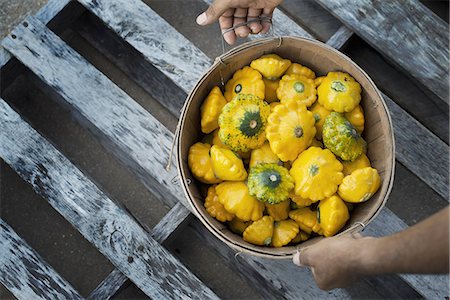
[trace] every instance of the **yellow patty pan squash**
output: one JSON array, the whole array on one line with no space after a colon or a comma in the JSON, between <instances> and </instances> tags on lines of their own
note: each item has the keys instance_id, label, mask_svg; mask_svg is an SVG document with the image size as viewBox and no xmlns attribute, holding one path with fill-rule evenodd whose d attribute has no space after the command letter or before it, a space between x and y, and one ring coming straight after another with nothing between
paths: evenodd
<instances>
[{"instance_id":1,"label":"yellow patty pan squash","mask_svg":"<svg viewBox=\"0 0 450 300\"><path fill-rule=\"evenodd\" d=\"M316 202L320 200L314 200L303 198L300 196L296 195L294 190L292 190L289 195L290 199L296 204L297 208L306 207L311 205L311 204Z\"/></svg>"},{"instance_id":2,"label":"yellow patty pan squash","mask_svg":"<svg viewBox=\"0 0 450 300\"><path fill-rule=\"evenodd\" d=\"M290 220L275 221L273 230L272 245L274 247L281 247L288 244L296 237L300 230L299 229L299 225L293 220L288 219Z\"/></svg>"},{"instance_id":3,"label":"yellow patty pan squash","mask_svg":"<svg viewBox=\"0 0 450 300\"><path fill-rule=\"evenodd\" d=\"M364 112L360 104L351 111L344 114L345 118L353 125L360 134L363 132L364 128L365 119L364 116Z\"/></svg>"},{"instance_id":4,"label":"yellow patty pan squash","mask_svg":"<svg viewBox=\"0 0 450 300\"><path fill-rule=\"evenodd\" d=\"M314 79L316 78L314 71L307 67L297 63L292 63L285 73L285 75L290 75L295 74L303 76L307 78Z\"/></svg>"},{"instance_id":5,"label":"yellow patty pan squash","mask_svg":"<svg viewBox=\"0 0 450 300\"><path fill-rule=\"evenodd\" d=\"M251 95L239 95L230 102L225 105L219 117L219 137L222 142L233 150L238 151L246 152L252 149L260 148L266 139L265 134L267 119L270 113L270 106L259 98Z\"/></svg>"},{"instance_id":6,"label":"yellow patty pan squash","mask_svg":"<svg viewBox=\"0 0 450 300\"><path fill-rule=\"evenodd\" d=\"M319 223L323 231L323 236L328 237L335 235L345 224L349 218L349 212L347 207L342 199L336 195L330 197L320 201L317 211Z\"/></svg>"},{"instance_id":7,"label":"yellow patty pan squash","mask_svg":"<svg viewBox=\"0 0 450 300\"><path fill-rule=\"evenodd\" d=\"M213 131L219 127L218 123L218 119L223 107L224 107L227 102L224 97L219 87L215 86L204 101L200 109L201 113L201 128L202 132L207 134Z\"/></svg>"},{"instance_id":8,"label":"yellow patty pan squash","mask_svg":"<svg viewBox=\"0 0 450 300\"><path fill-rule=\"evenodd\" d=\"M260 72L262 76L268 79L273 80L280 78L285 72L289 67L291 65L291 61L287 59L284 59L279 56L275 54L269 54L259 57L261 58L256 59L251 62L250 67Z\"/></svg>"},{"instance_id":9,"label":"yellow patty pan squash","mask_svg":"<svg viewBox=\"0 0 450 300\"><path fill-rule=\"evenodd\" d=\"M270 114L266 131L266 136L269 141L272 151L283 161L295 160L299 154L309 146L316 132L314 125L315 121L312 113L306 109L304 105L296 101L289 101L275 107L274 111Z\"/></svg>"},{"instance_id":10,"label":"yellow patty pan squash","mask_svg":"<svg viewBox=\"0 0 450 300\"><path fill-rule=\"evenodd\" d=\"M279 80L271 80L263 77L263 79L265 86L265 101L269 103L275 102L278 101L276 91L279 85Z\"/></svg>"},{"instance_id":11,"label":"yellow patty pan squash","mask_svg":"<svg viewBox=\"0 0 450 300\"><path fill-rule=\"evenodd\" d=\"M290 75L284 75L280 81L279 86L277 90L277 97L282 103L287 102L292 100L299 101L308 107L312 105L316 101L317 97L317 91L315 87L314 80L297 74Z\"/></svg>"},{"instance_id":12,"label":"yellow patty pan squash","mask_svg":"<svg viewBox=\"0 0 450 300\"><path fill-rule=\"evenodd\" d=\"M254 222L252 221L244 221L236 217L235 216L232 220L227 223L230 230L235 233L241 235L242 235L246 228Z\"/></svg>"},{"instance_id":13,"label":"yellow patty pan squash","mask_svg":"<svg viewBox=\"0 0 450 300\"><path fill-rule=\"evenodd\" d=\"M271 102L270 104L270 108L271 112L273 112L275 108L276 107L282 103L279 102Z\"/></svg>"},{"instance_id":14,"label":"yellow patty pan squash","mask_svg":"<svg viewBox=\"0 0 450 300\"><path fill-rule=\"evenodd\" d=\"M342 171L343 167L330 150L316 147L310 147L310 148L301 153L297 159L294 162L290 171L291 176L294 178L295 184L295 194L307 199L310 199L314 201L323 199L332 195L336 192L339 184L341 184L343 177Z\"/></svg>"},{"instance_id":15,"label":"yellow patty pan squash","mask_svg":"<svg viewBox=\"0 0 450 300\"><path fill-rule=\"evenodd\" d=\"M273 163L281 165L281 162L276 154L272 151L268 142L266 141L261 147L253 150L251 152L249 167L252 168L259 164L266 163Z\"/></svg>"},{"instance_id":16,"label":"yellow patty pan squash","mask_svg":"<svg viewBox=\"0 0 450 300\"><path fill-rule=\"evenodd\" d=\"M317 215L317 211L313 211L308 207L303 207L305 208L301 208L294 210L290 211L289 216L290 218L296 222L299 226L301 230L309 234L311 234L311 232L314 232L318 234L323 234L323 231L318 221Z\"/></svg>"},{"instance_id":17,"label":"yellow patty pan squash","mask_svg":"<svg viewBox=\"0 0 450 300\"><path fill-rule=\"evenodd\" d=\"M370 162L367 156L363 153L355 160L353 161L344 161L342 162L343 166L343 172L344 176L350 175L353 171L367 167L371 166Z\"/></svg>"},{"instance_id":18,"label":"yellow patty pan squash","mask_svg":"<svg viewBox=\"0 0 450 300\"><path fill-rule=\"evenodd\" d=\"M299 232L295 238L294 236L294 239L290 242L293 244L297 244L303 241L304 241L308 240L310 236L305 232L304 232L301 230L299 230Z\"/></svg>"},{"instance_id":19,"label":"yellow patty pan squash","mask_svg":"<svg viewBox=\"0 0 450 300\"><path fill-rule=\"evenodd\" d=\"M219 129L216 129L212 134L212 145L216 145L220 147L229 149L229 147L222 142L219 137L218 132L219 134ZM244 152L240 151L237 151L237 154L244 160L250 159L251 151Z\"/></svg>"},{"instance_id":20,"label":"yellow patty pan squash","mask_svg":"<svg viewBox=\"0 0 450 300\"><path fill-rule=\"evenodd\" d=\"M232 78L226 83L224 97L229 103L233 99L238 95L243 94L245 95L250 94L255 96L261 99L265 99L265 86L260 73L252 68L247 66L235 72Z\"/></svg>"},{"instance_id":21,"label":"yellow patty pan squash","mask_svg":"<svg viewBox=\"0 0 450 300\"><path fill-rule=\"evenodd\" d=\"M277 204L270 204L266 202L265 205L266 210L269 215L272 216L275 221L279 221L287 219L289 216L290 206L290 202L288 199L287 201L283 201Z\"/></svg>"},{"instance_id":22,"label":"yellow patty pan squash","mask_svg":"<svg viewBox=\"0 0 450 300\"><path fill-rule=\"evenodd\" d=\"M289 200L289 192L294 188L294 182L287 169L277 164L259 164L250 169L248 180L248 187L250 195L255 197L262 202L267 202L271 204L275 204Z\"/></svg>"},{"instance_id":23,"label":"yellow patty pan squash","mask_svg":"<svg viewBox=\"0 0 450 300\"><path fill-rule=\"evenodd\" d=\"M212 161L210 156L210 152L211 146L208 144L198 142L190 147L188 155L188 165L194 177L198 180L204 183L212 184L221 182L222 180L215 176L213 168Z\"/></svg>"},{"instance_id":24,"label":"yellow patty pan squash","mask_svg":"<svg viewBox=\"0 0 450 300\"><path fill-rule=\"evenodd\" d=\"M379 175L376 169L369 167L365 167L367 168L358 169L353 172L349 175L344 178L338 190L339 196L344 200L351 203L359 203L364 202L371 198L379 188L381 184L381 180Z\"/></svg>"},{"instance_id":25,"label":"yellow patty pan squash","mask_svg":"<svg viewBox=\"0 0 450 300\"><path fill-rule=\"evenodd\" d=\"M323 106L316 102L309 109L313 114L315 121L316 134L315 137L320 140L322 139L323 124L324 124L326 118L331 112Z\"/></svg>"},{"instance_id":26,"label":"yellow patty pan squash","mask_svg":"<svg viewBox=\"0 0 450 300\"><path fill-rule=\"evenodd\" d=\"M325 77L326 76L321 76L316 78L315 77L314 82L317 89L323 81L323 80Z\"/></svg>"},{"instance_id":27,"label":"yellow patty pan squash","mask_svg":"<svg viewBox=\"0 0 450 300\"><path fill-rule=\"evenodd\" d=\"M361 97L361 85L352 77L349 74L341 72L329 72L317 89L319 103L329 110L337 112L350 112L360 103Z\"/></svg>"},{"instance_id":28,"label":"yellow patty pan squash","mask_svg":"<svg viewBox=\"0 0 450 300\"><path fill-rule=\"evenodd\" d=\"M233 214L240 219L244 221L255 221L260 219L263 215L264 208L264 204L249 194L248 188L245 182L222 182L216 186L216 192L219 198L219 202L223 205L228 212Z\"/></svg>"},{"instance_id":29,"label":"yellow patty pan squash","mask_svg":"<svg viewBox=\"0 0 450 300\"><path fill-rule=\"evenodd\" d=\"M271 244L274 230L274 219L270 216L264 216L259 220L254 222L244 230L243 235L243 239L248 242L256 245L263 246L263 245L268 246Z\"/></svg>"},{"instance_id":30,"label":"yellow patty pan squash","mask_svg":"<svg viewBox=\"0 0 450 300\"><path fill-rule=\"evenodd\" d=\"M343 160L348 160L352 161L358 158L363 153L367 147L367 144L351 123L340 113L331 112L325 120L322 134L325 147L329 149Z\"/></svg>"},{"instance_id":31,"label":"yellow patty pan squash","mask_svg":"<svg viewBox=\"0 0 450 300\"><path fill-rule=\"evenodd\" d=\"M247 177L247 172L242 161L239 156L232 151L226 148L222 148L218 146L213 145L210 150L210 154L213 167L214 173L217 177L223 180L234 181L244 181Z\"/></svg>"},{"instance_id":32,"label":"yellow patty pan squash","mask_svg":"<svg viewBox=\"0 0 450 300\"><path fill-rule=\"evenodd\" d=\"M234 215L225 210L224 206L219 202L217 194L215 188L215 186L210 186L208 189L207 197L205 199L204 206L207 212L213 217L222 222L231 221L234 217Z\"/></svg>"}]
</instances>

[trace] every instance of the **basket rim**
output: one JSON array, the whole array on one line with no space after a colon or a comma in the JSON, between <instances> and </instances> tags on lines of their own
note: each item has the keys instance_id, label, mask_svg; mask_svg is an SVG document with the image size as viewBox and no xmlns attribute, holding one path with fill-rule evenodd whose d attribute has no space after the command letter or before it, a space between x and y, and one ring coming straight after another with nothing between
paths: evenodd
<instances>
[{"instance_id":1,"label":"basket rim","mask_svg":"<svg viewBox=\"0 0 450 300\"><path fill-rule=\"evenodd\" d=\"M365 78L369 84L373 87L387 117L388 125L390 134L389 138L392 142L391 148L392 160L390 163L392 167L389 176L388 185L382 202L377 209L372 215L362 222L353 223L350 227L334 236L339 236L350 233L360 232L375 219L384 207L391 192L393 187L395 170L395 139L391 116L388 108L383 96L378 88L369 75L357 64L352 59L336 49L324 43L314 39L294 36L281 36L279 37L273 37L258 39L244 43L230 50L216 58L214 62L202 75L188 94L185 102L182 108L175 136L177 147L177 169L184 195L188 200L191 210L207 229L223 242L237 251L271 259L291 259L299 249L290 253L269 253L250 249L241 244L231 240L208 222L205 221L199 210L194 204L188 191L188 184L182 169L181 158L181 137L182 139L181 129L186 119L187 112L189 105L192 101L194 96L208 74L220 65L226 63L226 60L235 54L253 47L273 42L278 41L281 45L284 39L297 40L311 43L328 50L348 61L358 69Z\"/></svg>"}]
</instances>

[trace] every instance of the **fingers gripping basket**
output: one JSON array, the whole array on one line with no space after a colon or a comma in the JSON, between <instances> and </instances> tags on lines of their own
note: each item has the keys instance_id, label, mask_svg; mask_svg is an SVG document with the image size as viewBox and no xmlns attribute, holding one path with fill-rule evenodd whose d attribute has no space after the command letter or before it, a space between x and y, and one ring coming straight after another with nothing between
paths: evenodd
<instances>
[{"instance_id":1,"label":"fingers gripping basket","mask_svg":"<svg viewBox=\"0 0 450 300\"><path fill-rule=\"evenodd\" d=\"M350 219L338 235L360 231L371 221L375 218L384 205L392 187L394 175L395 155L393 131L389 113L380 93L373 82L364 71L347 57L338 51L320 42L302 38L292 37L283 37L258 40L246 43L230 51L217 60L201 78L188 96L180 117L179 132L177 139L177 163L182 187L195 213L208 230L221 240L236 250L270 258L290 258L297 250L317 242L320 238L311 239L296 246L287 246L280 248L261 247L247 243L239 236L229 231L225 225L217 221L206 212L203 205L204 200L198 183L194 180L189 170L187 160L189 147L200 139L202 134L200 128L200 106L212 88L216 85L220 85L222 76L225 83L232 76L234 72L264 54L275 53L294 62L298 62L311 68L318 74L326 74L330 71L342 71L350 73L361 85L363 91L361 104L365 112L366 121L364 137L368 144L368 155L374 168L378 170L382 180L380 189L369 201L358 205L352 213Z\"/></svg>"}]
</instances>

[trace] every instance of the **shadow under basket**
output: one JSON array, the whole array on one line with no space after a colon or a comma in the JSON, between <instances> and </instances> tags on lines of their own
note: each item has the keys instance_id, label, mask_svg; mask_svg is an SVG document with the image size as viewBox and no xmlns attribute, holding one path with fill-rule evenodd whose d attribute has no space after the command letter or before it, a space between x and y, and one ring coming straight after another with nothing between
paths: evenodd
<instances>
[{"instance_id":1,"label":"shadow under basket","mask_svg":"<svg viewBox=\"0 0 450 300\"><path fill-rule=\"evenodd\" d=\"M373 82L365 72L350 59L338 51L318 41L295 37L283 37L258 40L246 43L222 55L200 79L189 95L182 111L178 130L177 145L177 164L183 190L197 216L210 232L231 247L239 251L268 258L276 259L291 258L296 251L319 241L323 237L316 237L295 246L286 246L279 248L266 247L253 245L244 241L242 237L232 232L222 223L211 217L206 211L203 205L204 201L201 184L194 179L188 167L187 159L190 146L199 141L203 136L200 127L200 106L214 86L221 86L221 75L225 83L233 76L234 72L249 64L253 60L265 54L274 53L282 57L309 67L318 75L325 75L331 71L341 71L349 73L362 85L362 99L361 104L365 113L365 129L363 136L368 145L368 156L373 167L377 169L381 177L381 186L377 193L367 202L356 205L347 224L337 235L361 231L369 222L373 220L384 206L393 185L395 160L395 146L392 126L387 107L380 93Z\"/></svg>"}]
</instances>

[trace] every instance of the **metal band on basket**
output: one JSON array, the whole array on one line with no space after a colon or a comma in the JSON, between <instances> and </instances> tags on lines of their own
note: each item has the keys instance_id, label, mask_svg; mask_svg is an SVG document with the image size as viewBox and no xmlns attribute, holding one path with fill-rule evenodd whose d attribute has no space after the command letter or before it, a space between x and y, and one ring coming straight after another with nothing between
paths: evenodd
<instances>
[{"instance_id":1,"label":"metal band on basket","mask_svg":"<svg viewBox=\"0 0 450 300\"><path fill-rule=\"evenodd\" d=\"M363 222L357 221L358 222L354 222L353 225L353 226L356 225L360 225L362 228L361 232L362 230L363 232L366 226Z\"/></svg>"}]
</instances>

